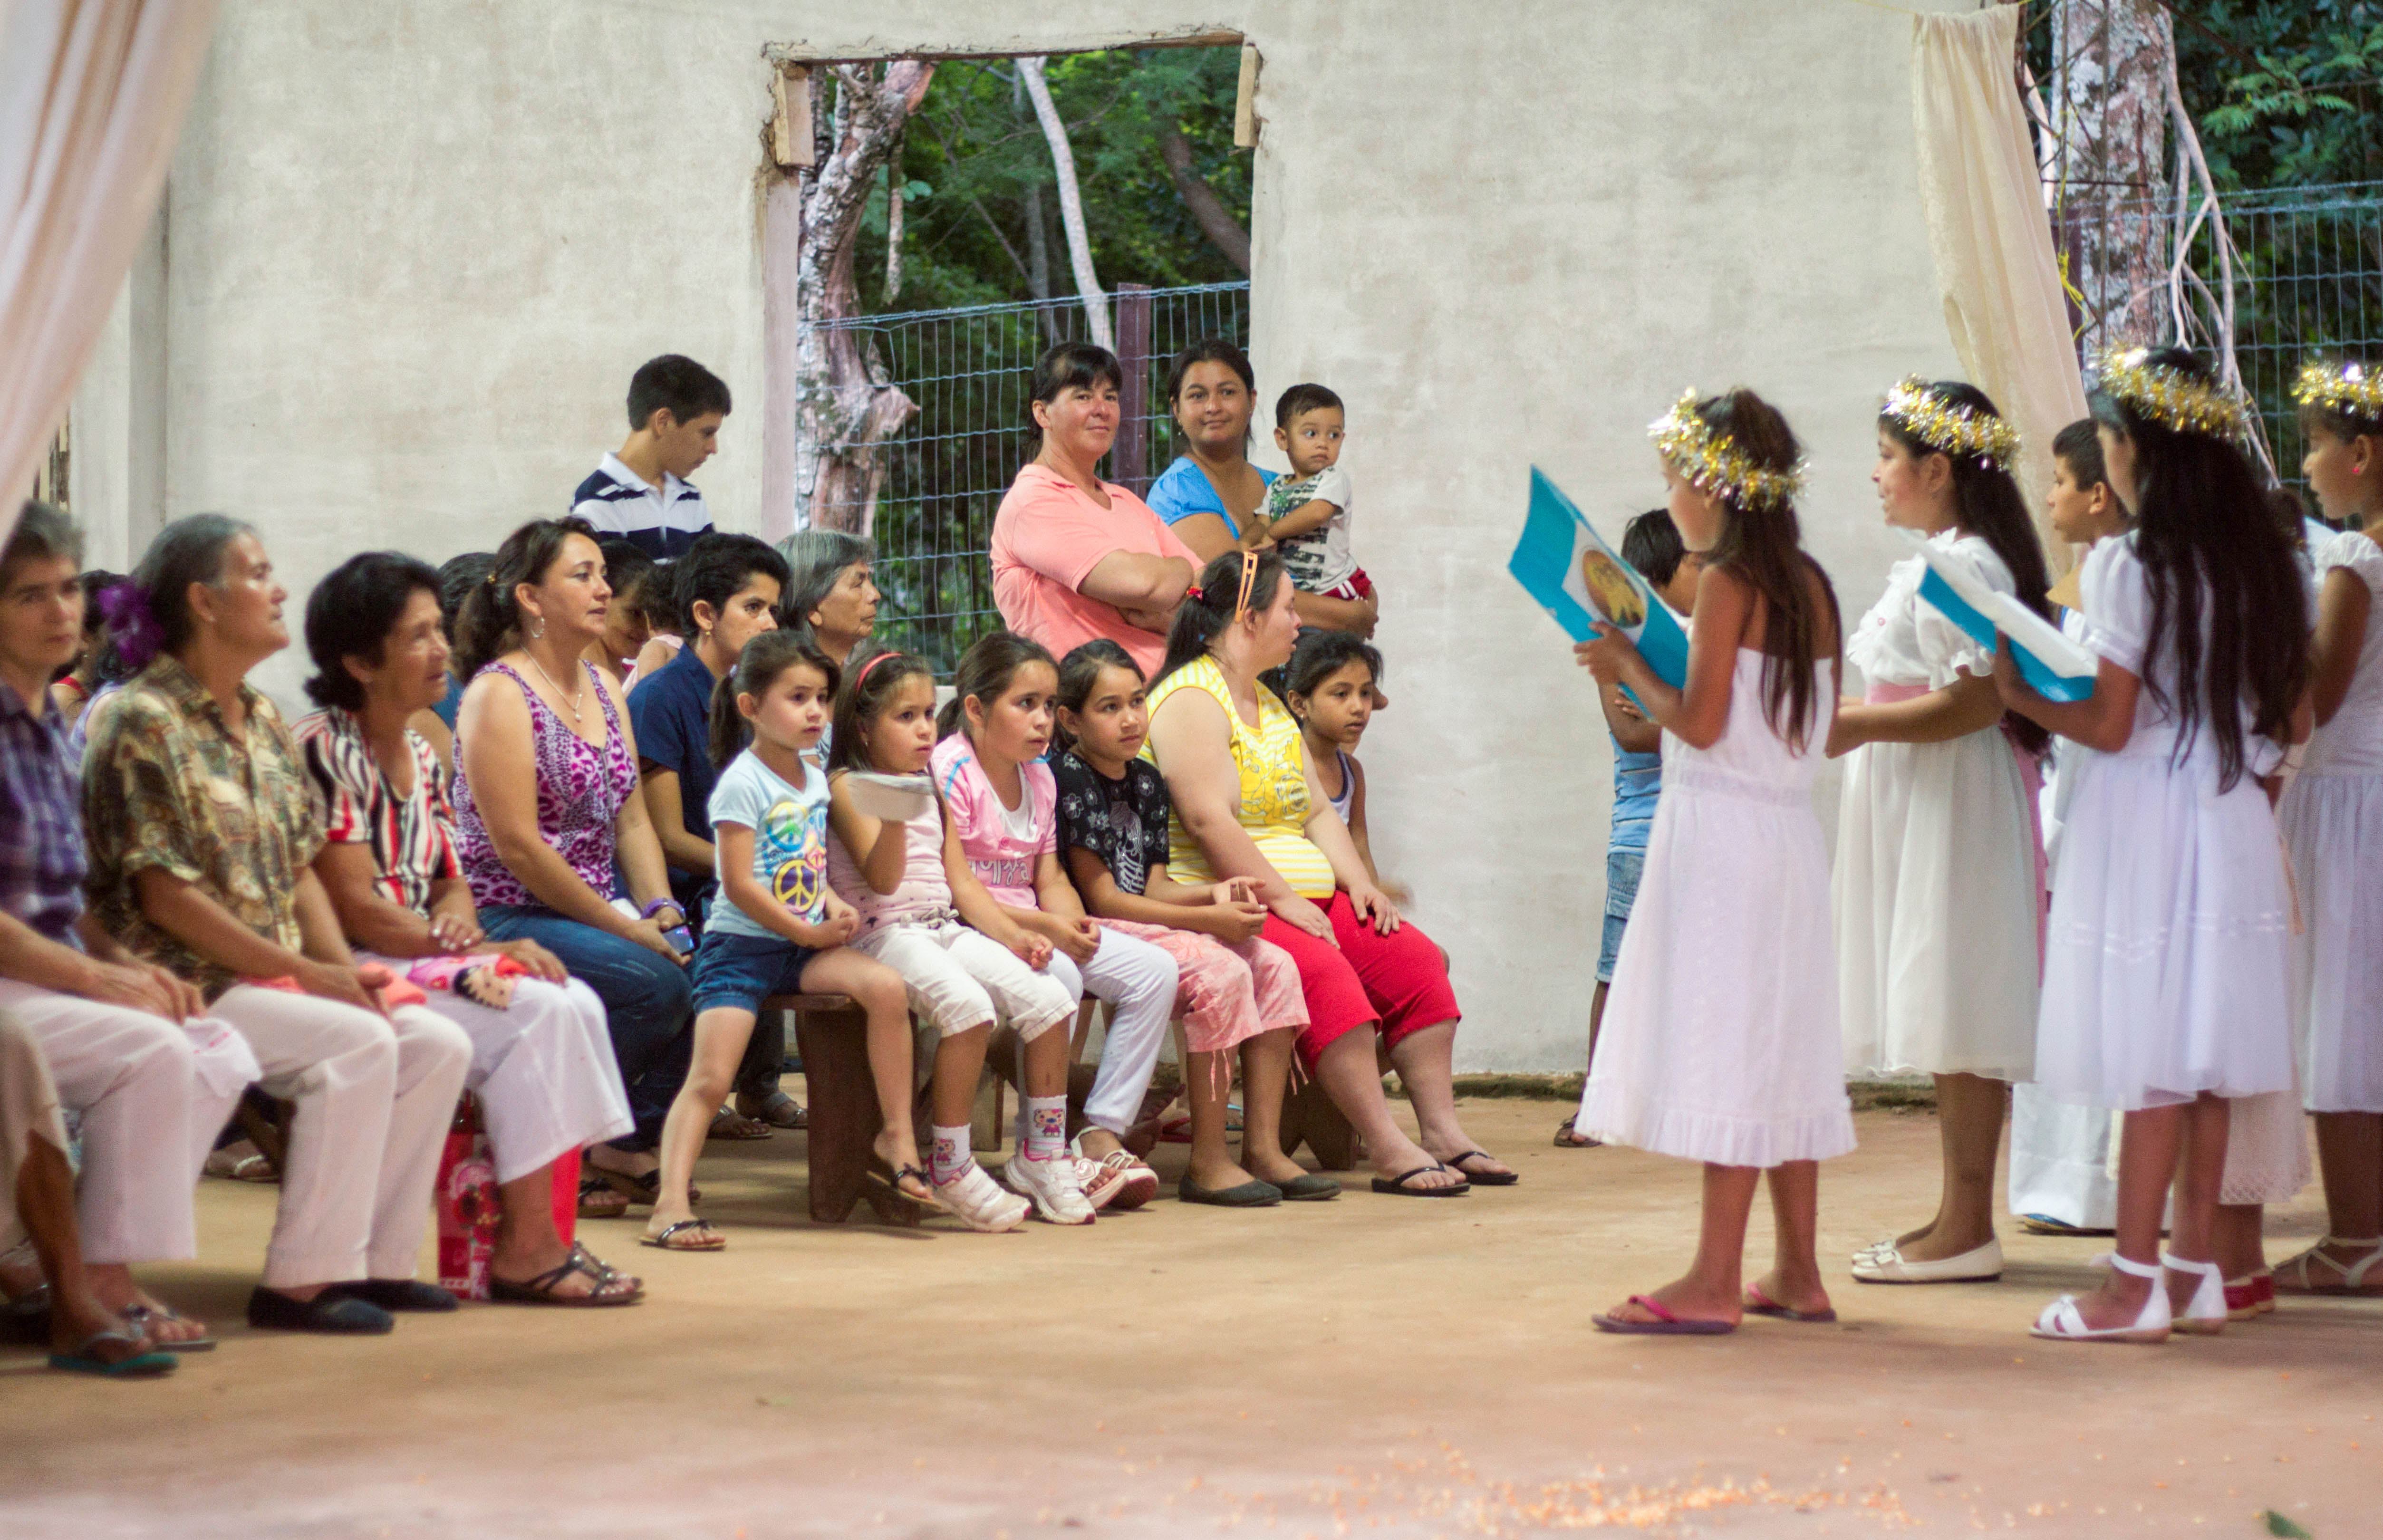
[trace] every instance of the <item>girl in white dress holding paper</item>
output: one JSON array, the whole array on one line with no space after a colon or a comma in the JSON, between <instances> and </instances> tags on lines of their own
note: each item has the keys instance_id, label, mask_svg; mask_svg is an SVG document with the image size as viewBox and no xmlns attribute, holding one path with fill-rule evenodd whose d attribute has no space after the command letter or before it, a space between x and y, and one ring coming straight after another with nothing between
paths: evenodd
<instances>
[{"instance_id":1,"label":"girl in white dress holding paper","mask_svg":"<svg viewBox=\"0 0 2383 1540\"><path fill-rule=\"evenodd\" d=\"M1827 856L1809 791L1834 706L1840 637L1835 600L1824 573L1801 549L1793 498L1801 481L1797 442L1777 413L1748 390L1698 400L1692 392L1653 428L1669 487L1668 508L1688 549L1708 554L1697 593L1685 687L1673 688L1613 626L1574 649L1603 687L1625 684L1663 730L1664 793L1650 832L1642 883L1624 935L1576 1128L1590 1137L1705 1163L1702 1229L1696 1259L1686 1275L1594 1318L1603 1331L1652 1335L1729 1333L1747 1312L1809 1323L1835 1319L1815 1258L1818 1160L1851 1151L1854 1135L1839 1063L1834 973L1826 903ZM1747 1287L1740 1276L1746 1228L1755 1189L1767 1172L1775 1222L1774 1268Z\"/></svg>"},{"instance_id":2,"label":"girl in white dress holding paper","mask_svg":"<svg viewBox=\"0 0 2383 1540\"><path fill-rule=\"evenodd\" d=\"M2266 510L2259 484L2237 444L2246 409L2186 351L2166 349L2105 358L2093 400L2111 485L2135 515L2136 529L2096 547L2080 574L2088 646L2101 659L2090 699L2053 702L2026 684L2006 647L1998 653L1994 680L2007 707L2090 748L2066 825L2050 925L2034 1068L2048 1095L2124 1112L2115 1250L2100 1288L2055 1300L2038 1317L2034 1335L2059 1340L2160 1341L2173 1329L2218 1332L2228 1319L2222 1270L2212 1259L2212 1226L2227 1154L2229 1101L2292 1085L2290 962L2291 901L2265 783L2308 724L2306 601L2293 550ZM2173 1186L2170 1242L2159 1244Z\"/></svg>"},{"instance_id":3,"label":"girl in white dress holding paper","mask_svg":"<svg viewBox=\"0 0 2383 1540\"><path fill-rule=\"evenodd\" d=\"M1994 1177L2009 1083L2031 1077L2043 886L2035 803L2044 729L2006 716L1993 682L1993 656L1919 592L1932 559L2048 616L2045 561L2023 498L2010 475L2019 437L1985 395L1968 384L1910 378L1890 391L1879 419L1875 482L1887 523L1927 537L1932 550L1897 562L1883 595L1847 638L1846 656L1867 681L1865 699L1841 704L1829 752L1847 756L1833 888L1846 1069L1858 1075L1931 1074L1935 1079L1944 1164L1940 1206L1931 1222L1856 1255L1852 1272L1859 1282L1906 1284L1992 1280L2003 1268L1994 1221Z\"/></svg>"}]
</instances>

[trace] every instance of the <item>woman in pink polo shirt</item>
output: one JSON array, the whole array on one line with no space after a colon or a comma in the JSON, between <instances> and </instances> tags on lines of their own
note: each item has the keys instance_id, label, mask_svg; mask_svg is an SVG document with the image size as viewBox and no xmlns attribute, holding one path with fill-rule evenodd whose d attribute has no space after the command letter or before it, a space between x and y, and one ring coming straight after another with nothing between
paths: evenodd
<instances>
[{"instance_id":1,"label":"woman in pink polo shirt","mask_svg":"<svg viewBox=\"0 0 2383 1540\"><path fill-rule=\"evenodd\" d=\"M1197 568L1197 558L1133 491L1099 478L1096 466L1111 447L1119 421L1120 364L1110 351L1086 342L1066 342L1050 349L1036 364L1031 410L1036 458L1021 469L997 511L991 542L994 596L1006 628L1035 639L1057 657L1095 637L1117 641L1151 674L1164 659L1166 633Z\"/></svg>"}]
</instances>

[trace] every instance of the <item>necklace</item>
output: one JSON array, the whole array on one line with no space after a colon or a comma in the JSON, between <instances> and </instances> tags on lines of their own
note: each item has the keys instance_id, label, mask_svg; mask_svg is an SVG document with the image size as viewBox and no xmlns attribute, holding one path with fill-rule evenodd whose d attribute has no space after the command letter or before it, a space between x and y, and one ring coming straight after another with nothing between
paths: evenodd
<instances>
[{"instance_id":1,"label":"necklace","mask_svg":"<svg viewBox=\"0 0 2383 1540\"><path fill-rule=\"evenodd\" d=\"M530 650L525 647L524 654L558 698L563 698L563 693ZM585 687L584 683L578 695L562 700L575 726L580 723Z\"/></svg>"}]
</instances>

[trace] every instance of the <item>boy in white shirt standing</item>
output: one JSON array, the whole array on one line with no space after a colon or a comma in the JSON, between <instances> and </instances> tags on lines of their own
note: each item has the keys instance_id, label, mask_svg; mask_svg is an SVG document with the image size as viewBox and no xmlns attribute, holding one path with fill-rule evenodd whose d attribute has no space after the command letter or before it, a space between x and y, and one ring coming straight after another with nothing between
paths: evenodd
<instances>
[{"instance_id":1,"label":"boy in white shirt standing","mask_svg":"<svg viewBox=\"0 0 2383 1540\"><path fill-rule=\"evenodd\" d=\"M717 435L732 406L726 383L688 357L670 353L648 361L634 374L626 400L631 434L617 452L609 454L574 493L572 513L586 520L600 535L628 538L658 561L678 558L713 525L700 493L685 480L717 450Z\"/></svg>"}]
</instances>

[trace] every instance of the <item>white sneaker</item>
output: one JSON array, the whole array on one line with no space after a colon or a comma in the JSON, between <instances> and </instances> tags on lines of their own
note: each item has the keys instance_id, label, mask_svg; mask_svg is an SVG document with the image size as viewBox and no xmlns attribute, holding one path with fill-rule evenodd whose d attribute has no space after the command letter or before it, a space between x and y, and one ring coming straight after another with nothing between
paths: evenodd
<instances>
[{"instance_id":1,"label":"white sneaker","mask_svg":"<svg viewBox=\"0 0 2383 1540\"><path fill-rule=\"evenodd\" d=\"M982 1233L998 1233L1020 1228L1031 1209L1026 1201L1002 1189L975 1161L970 1161L960 1177L950 1183L933 1183L935 1196L945 1208L963 1221L970 1229Z\"/></svg>"},{"instance_id":2,"label":"white sneaker","mask_svg":"<svg viewBox=\"0 0 2383 1540\"><path fill-rule=\"evenodd\" d=\"M1156 1194L1159 1184L1156 1175L1148 1165L1122 1148L1097 1161L1084 1153L1081 1132L1069 1144L1070 1152L1079 1163L1079 1178L1088 1199L1099 1212L1128 1212L1143 1206Z\"/></svg>"},{"instance_id":3,"label":"white sneaker","mask_svg":"<svg viewBox=\"0 0 2383 1540\"><path fill-rule=\"evenodd\" d=\"M1059 1159L1044 1161L1031 1160L1020 1152L1006 1163L1002 1177L1011 1189L1030 1199L1042 1218L1048 1223L1073 1226L1092 1223L1095 1216L1094 1207L1086 1195L1078 1172L1079 1159L1064 1153Z\"/></svg>"}]
</instances>

